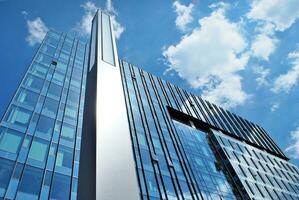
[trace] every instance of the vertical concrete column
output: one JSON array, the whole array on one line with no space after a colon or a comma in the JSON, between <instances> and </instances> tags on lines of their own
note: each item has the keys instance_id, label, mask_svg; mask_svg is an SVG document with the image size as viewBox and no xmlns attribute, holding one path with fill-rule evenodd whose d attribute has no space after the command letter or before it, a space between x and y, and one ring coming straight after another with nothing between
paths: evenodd
<instances>
[{"instance_id":1,"label":"vertical concrete column","mask_svg":"<svg viewBox=\"0 0 299 200\"><path fill-rule=\"evenodd\" d=\"M122 86L117 49L110 16L104 12L98 11L93 20L91 35L89 59L89 71L87 76L86 99L84 109L83 129L80 164L78 195L79 199L120 200L126 199L131 200L139 199L138 188L132 149L127 115L124 94Z\"/></svg>"}]
</instances>

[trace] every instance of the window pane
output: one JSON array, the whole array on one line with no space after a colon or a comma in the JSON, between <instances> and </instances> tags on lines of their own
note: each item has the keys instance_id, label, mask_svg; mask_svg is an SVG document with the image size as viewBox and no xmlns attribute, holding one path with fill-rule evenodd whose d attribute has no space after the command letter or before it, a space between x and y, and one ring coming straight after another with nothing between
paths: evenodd
<instances>
[{"instance_id":1,"label":"window pane","mask_svg":"<svg viewBox=\"0 0 299 200\"><path fill-rule=\"evenodd\" d=\"M28 90L20 89L17 95L16 99L18 102L29 106L34 107L36 103L38 98L38 94L30 91Z\"/></svg>"},{"instance_id":2,"label":"window pane","mask_svg":"<svg viewBox=\"0 0 299 200\"><path fill-rule=\"evenodd\" d=\"M60 72L56 71L53 76L53 81L59 84L62 84L64 81L64 74Z\"/></svg>"},{"instance_id":3,"label":"window pane","mask_svg":"<svg viewBox=\"0 0 299 200\"><path fill-rule=\"evenodd\" d=\"M28 157L28 163L29 163L35 166L43 167L45 163L46 157L48 150L48 142L44 140L36 138L32 142L30 150Z\"/></svg>"},{"instance_id":4,"label":"window pane","mask_svg":"<svg viewBox=\"0 0 299 200\"><path fill-rule=\"evenodd\" d=\"M44 83L43 79L39 78L35 76L29 75L28 74L25 80L24 85L31 88L36 90L39 91L41 90L43 86L43 81Z\"/></svg>"},{"instance_id":5,"label":"window pane","mask_svg":"<svg viewBox=\"0 0 299 200\"><path fill-rule=\"evenodd\" d=\"M107 62L113 65L115 65L114 59L114 55L112 42L112 38L110 25L110 21L109 16L103 13L102 14L102 31L103 51L102 53L103 57L102 59Z\"/></svg>"},{"instance_id":6,"label":"window pane","mask_svg":"<svg viewBox=\"0 0 299 200\"><path fill-rule=\"evenodd\" d=\"M23 140L24 134L21 133L17 131L15 131L11 129L5 129L2 127L1 126L0 133L0 156L6 158L12 159L16 159L17 154L20 148L21 144Z\"/></svg>"},{"instance_id":7,"label":"window pane","mask_svg":"<svg viewBox=\"0 0 299 200\"><path fill-rule=\"evenodd\" d=\"M62 87L54 83L51 83L50 88L49 86L48 94L51 95L52 95L59 98L61 95Z\"/></svg>"},{"instance_id":8,"label":"window pane","mask_svg":"<svg viewBox=\"0 0 299 200\"><path fill-rule=\"evenodd\" d=\"M34 62L31 68L31 72L36 75L38 75L44 77L46 76L48 69L49 68L45 66L38 63Z\"/></svg>"},{"instance_id":9,"label":"window pane","mask_svg":"<svg viewBox=\"0 0 299 200\"><path fill-rule=\"evenodd\" d=\"M68 102L70 102L77 105L79 104L79 100L80 96L79 93L72 90L69 90L68 98Z\"/></svg>"},{"instance_id":10,"label":"window pane","mask_svg":"<svg viewBox=\"0 0 299 200\"><path fill-rule=\"evenodd\" d=\"M46 98L43 108L43 109L42 113L48 116L55 118L57 111L59 102L55 100L48 98Z\"/></svg>"},{"instance_id":11,"label":"window pane","mask_svg":"<svg viewBox=\"0 0 299 200\"><path fill-rule=\"evenodd\" d=\"M41 138L49 140L51 137L53 131L54 125L54 121L56 120L41 115L38 122L36 129L36 136L41 137Z\"/></svg>"},{"instance_id":12,"label":"window pane","mask_svg":"<svg viewBox=\"0 0 299 200\"><path fill-rule=\"evenodd\" d=\"M70 183L70 177L68 176L63 175L56 173L54 173L51 190L50 197L51 200L67 200L69 199Z\"/></svg>"},{"instance_id":13,"label":"window pane","mask_svg":"<svg viewBox=\"0 0 299 200\"><path fill-rule=\"evenodd\" d=\"M57 63L56 69L58 69L62 71L62 72L66 72L67 66L67 64L63 62L61 62L61 61Z\"/></svg>"},{"instance_id":14,"label":"window pane","mask_svg":"<svg viewBox=\"0 0 299 200\"><path fill-rule=\"evenodd\" d=\"M23 108L18 107L14 106L11 106L9 110L8 114L5 120L8 122L18 125L27 127L28 123L29 123L30 119L32 113L30 111Z\"/></svg>"},{"instance_id":15,"label":"window pane","mask_svg":"<svg viewBox=\"0 0 299 200\"><path fill-rule=\"evenodd\" d=\"M7 188L14 166L14 162L4 159L0 158L0 197L3 197Z\"/></svg>"},{"instance_id":16,"label":"window pane","mask_svg":"<svg viewBox=\"0 0 299 200\"><path fill-rule=\"evenodd\" d=\"M73 160L73 149L68 147L60 146L59 147L56 160L56 171L67 175L71 175Z\"/></svg>"},{"instance_id":17,"label":"window pane","mask_svg":"<svg viewBox=\"0 0 299 200\"><path fill-rule=\"evenodd\" d=\"M70 146L70 145L73 146L75 137L75 131L76 131L75 127L72 126L64 123L62 127L61 134L61 143L65 145Z\"/></svg>"},{"instance_id":18,"label":"window pane","mask_svg":"<svg viewBox=\"0 0 299 200\"><path fill-rule=\"evenodd\" d=\"M41 49L42 51L43 52L51 56L53 56L55 52L55 48L51 46L44 44Z\"/></svg>"},{"instance_id":19,"label":"window pane","mask_svg":"<svg viewBox=\"0 0 299 200\"><path fill-rule=\"evenodd\" d=\"M70 119L76 119L77 115L77 108L73 106L67 105L66 104L65 113L65 117L69 118Z\"/></svg>"},{"instance_id":20,"label":"window pane","mask_svg":"<svg viewBox=\"0 0 299 200\"><path fill-rule=\"evenodd\" d=\"M37 61L42 64L46 66L49 66L51 64L52 60L52 58L51 57L44 54L42 54L40 53L37 58L36 61Z\"/></svg>"},{"instance_id":21,"label":"window pane","mask_svg":"<svg viewBox=\"0 0 299 200\"><path fill-rule=\"evenodd\" d=\"M43 170L33 167L27 165L24 170L24 172L20 183L19 188L17 195L17 200L31 200L38 199L38 197L40 189L43 176Z\"/></svg>"}]
</instances>

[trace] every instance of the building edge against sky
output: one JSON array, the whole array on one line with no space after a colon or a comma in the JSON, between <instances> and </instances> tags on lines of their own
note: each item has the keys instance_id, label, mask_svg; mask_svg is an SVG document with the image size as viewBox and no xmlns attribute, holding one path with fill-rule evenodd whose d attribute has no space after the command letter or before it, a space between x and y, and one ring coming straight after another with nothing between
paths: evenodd
<instances>
[{"instance_id":1,"label":"building edge against sky","mask_svg":"<svg viewBox=\"0 0 299 200\"><path fill-rule=\"evenodd\" d=\"M24 76L1 121L0 128L0 199L99 199L103 200L120 199L243 199L299 199L299 171L297 167L288 162L287 158L262 127L211 103L118 58L117 48L110 18L108 14L99 11L93 18L90 45L64 34L52 30L48 32Z\"/></svg>"}]
</instances>

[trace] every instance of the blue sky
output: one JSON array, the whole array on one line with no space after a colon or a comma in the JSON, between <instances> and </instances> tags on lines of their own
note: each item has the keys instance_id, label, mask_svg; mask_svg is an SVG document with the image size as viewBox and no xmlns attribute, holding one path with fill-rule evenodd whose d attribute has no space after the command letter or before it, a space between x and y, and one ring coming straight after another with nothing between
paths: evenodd
<instances>
[{"instance_id":1,"label":"blue sky","mask_svg":"<svg viewBox=\"0 0 299 200\"><path fill-rule=\"evenodd\" d=\"M282 148L295 164L299 165L299 85L299 0L275 0L231 1L187 0L174 1L160 0L141 0L85 1L81 0L63 1L28 0L26 1L0 0L0 23L1 27L0 48L1 67L0 108L1 116L12 97L19 82L35 53L46 31L51 28L74 35L87 41L90 29L90 20L97 8L108 10L113 16L114 25L120 57L148 71L209 100L221 105L246 118L261 125L266 129L277 144Z\"/></svg>"}]
</instances>

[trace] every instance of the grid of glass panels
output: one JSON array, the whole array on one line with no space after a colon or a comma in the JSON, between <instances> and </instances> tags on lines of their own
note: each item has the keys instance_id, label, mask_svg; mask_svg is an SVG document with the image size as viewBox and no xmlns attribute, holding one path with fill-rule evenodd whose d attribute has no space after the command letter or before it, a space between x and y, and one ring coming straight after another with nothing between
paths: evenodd
<instances>
[{"instance_id":1,"label":"grid of glass panels","mask_svg":"<svg viewBox=\"0 0 299 200\"><path fill-rule=\"evenodd\" d=\"M195 129L173 121L175 113L189 119L196 121L207 129L222 130L221 135L230 138L235 137L234 141L242 141L253 152L261 152L271 158L273 162L278 161L286 166L292 166L285 160L282 152L261 127L202 99L162 80L126 62L121 60L120 67L126 102L136 169L140 191L141 199L247 199L298 199L298 171L293 167L282 169L278 166L263 163L262 157L250 157L251 162L242 161L239 165L249 169L260 176L272 175L273 179L270 184L243 178L241 172L235 170L230 163L235 163L225 156L218 143L214 141L214 134L205 134ZM255 187L251 191L249 185L254 182ZM246 157L244 150L242 155L239 151L239 157ZM267 170L268 165L272 170ZM257 166L260 162L261 166ZM243 184L242 180L246 180Z\"/></svg>"},{"instance_id":2,"label":"grid of glass panels","mask_svg":"<svg viewBox=\"0 0 299 200\"><path fill-rule=\"evenodd\" d=\"M1 122L0 129L0 199L18 199L22 200L47 199L76 199L77 193L78 172L79 166L79 157L81 141L83 109L86 77L85 57L86 53L86 44L76 39L61 33L50 31L47 34L16 92Z\"/></svg>"},{"instance_id":3,"label":"grid of glass panels","mask_svg":"<svg viewBox=\"0 0 299 200\"><path fill-rule=\"evenodd\" d=\"M204 198L208 200L219 200L223 199L230 200L237 199L233 191L234 186L232 181L230 177L222 171L218 161L215 156L210 145L208 134L198 130L190 126L174 120L174 124L176 128L184 150L188 156L186 156L191 166L192 171L195 175L197 183Z\"/></svg>"},{"instance_id":4,"label":"grid of glass panels","mask_svg":"<svg viewBox=\"0 0 299 200\"><path fill-rule=\"evenodd\" d=\"M290 163L284 160L269 154L245 143L224 135L220 132L215 132L214 130L215 136L213 140L218 147L218 151L222 152L221 154L224 160L228 160L230 162L226 162L238 177L242 185L251 199L268 199L274 200L278 199L293 200L299 199L299 169Z\"/></svg>"}]
</instances>

